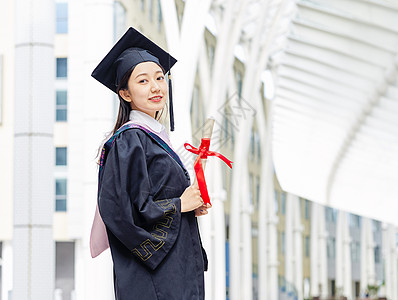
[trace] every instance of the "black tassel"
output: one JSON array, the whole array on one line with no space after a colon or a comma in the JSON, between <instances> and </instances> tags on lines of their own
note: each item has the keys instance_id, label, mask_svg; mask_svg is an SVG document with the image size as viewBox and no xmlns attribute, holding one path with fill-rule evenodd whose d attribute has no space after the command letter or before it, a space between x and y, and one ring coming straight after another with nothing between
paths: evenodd
<instances>
[{"instance_id":1,"label":"black tassel","mask_svg":"<svg viewBox=\"0 0 398 300\"><path fill-rule=\"evenodd\" d=\"M169 72L169 104L170 122L170 130L173 131L174 131L174 114L173 109L172 92L172 83L170 71Z\"/></svg>"}]
</instances>

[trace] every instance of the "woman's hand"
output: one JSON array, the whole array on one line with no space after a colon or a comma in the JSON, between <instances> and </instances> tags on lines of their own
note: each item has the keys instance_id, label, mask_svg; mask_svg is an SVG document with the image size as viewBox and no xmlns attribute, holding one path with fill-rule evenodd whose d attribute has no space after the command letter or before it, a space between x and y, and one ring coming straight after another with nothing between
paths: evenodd
<instances>
[{"instance_id":1,"label":"woman's hand","mask_svg":"<svg viewBox=\"0 0 398 300\"><path fill-rule=\"evenodd\" d=\"M197 217L202 216L208 214L208 213L207 209L211 207L205 206L207 205L203 205L195 209L195 216Z\"/></svg>"},{"instance_id":2,"label":"woman's hand","mask_svg":"<svg viewBox=\"0 0 398 300\"><path fill-rule=\"evenodd\" d=\"M198 186L199 185L196 184L189 186L180 197L181 201L181 212L187 212L195 210L195 215L202 215L207 214L207 209L208 207L204 205L203 199L201 197L200 191Z\"/></svg>"}]
</instances>

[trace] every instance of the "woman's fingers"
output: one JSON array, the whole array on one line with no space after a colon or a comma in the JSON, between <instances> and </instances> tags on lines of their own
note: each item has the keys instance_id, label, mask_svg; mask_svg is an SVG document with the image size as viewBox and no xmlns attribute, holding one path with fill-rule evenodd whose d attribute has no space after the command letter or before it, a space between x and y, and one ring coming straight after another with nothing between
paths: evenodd
<instances>
[{"instance_id":1,"label":"woman's fingers","mask_svg":"<svg viewBox=\"0 0 398 300\"><path fill-rule=\"evenodd\" d=\"M195 215L200 215L207 214L207 209L211 207L210 203L206 205L203 200L201 196L201 194L198 185L193 184L184 191L184 192L181 196L181 212L186 212L190 211L195 210ZM202 208L200 209L197 211L198 208Z\"/></svg>"},{"instance_id":2,"label":"woman's fingers","mask_svg":"<svg viewBox=\"0 0 398 300\"><path fill-rule=\"evenodd\" d=\"M207 207L205 206L201 206L202 207L198 207L196 210L195 208L195 216L200 216L208 214Z\"/></svg>"}]
</instances>

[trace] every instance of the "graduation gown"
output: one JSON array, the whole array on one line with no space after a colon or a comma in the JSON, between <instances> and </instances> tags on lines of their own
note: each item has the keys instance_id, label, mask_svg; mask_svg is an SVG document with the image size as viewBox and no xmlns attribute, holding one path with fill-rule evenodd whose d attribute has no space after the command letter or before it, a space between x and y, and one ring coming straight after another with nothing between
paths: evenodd
<instances>
[{"instance_id":1,"label":"graduation gown","mask_svg":"<svg viewBox=\"0 0 398 300\"><path fill-rule=\"evenodd\" d=\"M137 128L130 128L120 133L113 142L108 154L99 179L98 204L100 214L106 226L114 267L114 279L115 295L117 300L150 299L204 299L204 271L207 267L207 260L201 244L197 222L194 212L181 213L181 201L179 197L190 184L189 175L181 163L177 162L167 151L144 130Z\"/></svg>"}]
</instances>

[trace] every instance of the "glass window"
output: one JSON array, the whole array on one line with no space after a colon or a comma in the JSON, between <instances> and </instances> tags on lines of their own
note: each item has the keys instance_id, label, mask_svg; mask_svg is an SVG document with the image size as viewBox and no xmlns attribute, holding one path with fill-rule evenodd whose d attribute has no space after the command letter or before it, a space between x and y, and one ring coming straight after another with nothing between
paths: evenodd
<instances>
[{"instance_id":1,"label":"glass window","mask_svg":"<svg viewBox=\"0 0 398 300\"><path fill-rule=\"evenodd\" d=\"M67 148L65 147L56 147L56 166L66 166L67 164Z\"/></svg>"},{"instance_id":2,"label":"glass window","mask_svg":"<svg viewBox=\"0 0 398 300\"><path fill-rule=\"evenodd\" d=\"M311 237L307 236L305 238L305 256L308 257L310 256L310 238Z\"/></svg>"},{"instance_id":3,"label":"glass window","mask_svg":"<svg viewBox=\"0 0 398 300\"><path fill-rule=\"evenodd\" d=\"M374 254L375 262L376 264L381 262L381 258L380 247L378 246L377 245L374 249Z\"/></svg>"},{"instance_id":4,"label":"glass window","mask_svg":"<svg viewBox=\"0 0 398 300\"><path fill-rule=\"evenodd\" d=\"M255 134L256 152L257 150L257 161L260 161L261 159L261 148L259 135L257 131L256 130Z\"/></svg>"},{"instance_id":5,"label":"glass window","mask_svg":"<svg viewBox=\"0 0 398 300\"><path fill-rule=\"evenodd\" d=\"M327 240L327 257L330 258L335 258L335 238L331 237L330 236Z\"/></svg>"},{"instance_id":6,"label":"glass window","mask_svg":"<svg viewBox=\"0 0 398 300\"><path fill-rule=\"evenodd\" d=\"M249 201L250 205L253 205L253 175L251 174L249 174Z\"/></svg>"},{"instance_id":7,"label":"glass window","mask_svg":"<svg viewBox=\"0 0 398 300\"><path fill-rule=\"evenodd\" d=\"M310 278L304 278L303 285L303 289L304 299L310 299L310 282L311 284Z\"/></svg>"},{"instance_id":8,"label":"glass window","mask_svg":"<svg viewBox=\"0 0 398 300\"><path fill-rule=\"evenodd\" d=\"M228 120L226 116L227 111L225 108L224 123L224 129L223 127L224 134L223 139L224 137L224 142L227 142L228 141L229 129L229 124Z\"/></svg>"},{"instance_id":9,"label":"glass window","mask_svg":"<svg viewBox=\"0 0 398 300\"><path fill-rule=\"evenodd\" d=\"M241 99L242 93L242 74L239 70L237 73L237 85L239 100Z\"/></svg>"},{"instance_id":10,"label":"glass window","mask_svg":"<svg viewBox=\"0 0 398 300\"><path fill-rule=\"evenodd\" d=\"M162 17L162 13L160 0L158 0L158 29L159 33L161 31Z\"/></svg>"},{"instance_id":11,"label":"glass window","mask_svg":"<svg viewBox=\"0 0 398 300\"><path fill-rule=\"evenodd\" d=\"M286 192L281 192L281 214L284 215L285 215L286 209Z\"/></svg>"},{"instance_id":12,"label":"glass window","mask_svg":"<svg viewBox=\"0 0 398 300\"><path fill-rule=\"evenodd\" d=\"M379 232L381 229L381 222L376 220L372 220L373 230L373 232Z\"/></svg>"},{"instance_id":13,"label":"glass window","mask_svg":"<svg viewBox=\"0 0 398 300\"><path fill-rule=\"evenodd\" d=\"M231 144L232 148L233 148L235 140L235 131L234 126L230 126L230 130ZM231 112L230 112L231 114L233 113Z\"/></svg>"},{"instance_id":14,"label":"glass window","mask_svg":"<svg viewBox=\"0 0 398 300\"><path fill-rule=\"evenodd\" d=\"M73 294L75 283L75 242L55 242L55 288L62 291L62 295L60 298L64 300L68 299L74 299ZM55 299L60 299L55 297Z\"/></svg>"},{"instance_id":15,"label":"glass window","mask_svg":"<svg viewBox=\"0 0 398 300\"><path fill-rule=\"evenodd\" d=\"M305 200L304 205L305 205L304 209L305 219L309 219L310 217L310 207L309 207L310 205L308 200Z\"/></svg>"},{"instance_id":16,"label":"glass window","mask_svg":"<svg viewBox=\"0 0 398 300\"><path fill-rule=\"evenodd\" d=\"M275 213L278 214L279 208L279 194L280 194L278 190L275 190L274 192L274 196L275 200L274 198L275 203L274 201L275 205Z\"/></svg>"},{"instance_id":17,"label":"glass window","mask_svg":"<svg viewBox=\"0 0 398 300\"><path fill-rule=\"evenodd\" d=\"M113 20L114 35L113 37L115 42L120 39L120 38L123 34L125 32L126 24L126 11L124 7L119 1L115 1L114 3Z\"/></svg>"},{"instance_id":18,"label":"glass window","mask_svg":"<svg viewBox=\"0 0 398 300\"><path fill-rule=\"evenodd\" d=\"M360 216L352 214L350 214L350 226L355 228L359 228L360 226Z\"/></svg>"},{"instance_id":19,"label":"glass window","mask_svg":"<svg viewBox=\"0 0 398 300\"><path fill-rule=\"evenodd\" d=\"M329 207L325 207L325 213L326 221L333 223L336 223L337 217L337 209L336 209Z\"/></svg>"},{"instance_id":20,"label":"glass window","mask_svg":"<svg viewBox=\"0 0 398 300\"><path fill-rule=\"evenodd\" d=\"M360 260L360 243L358 242L352 242L351 245L351 258L353 262L359 262Z\"/></svg>"},{"instance_id":21,"label":"glass window","mask_svg":"<svg viewBox=\"0 0 398 300\"><path fill-rule=\"evenodd\" d=\"M199 92L199 88L196 84L193 89L191 105L191 117L194 121L194 125L195 129L199 128L200 122L200 118L199 120L200 114L200 105Z\"/></svg>"},{"instance_id":22,"label":"glass window","mask_svg":"<svg viewBox=\"0 0 398 300\"><path fill-rule=\"evenodd\" d=\"M260 194L260 180L259 176L256 176L256 204L257 208L259 206Z\"/></svg>"},{"instance_id":23,"label":"glass window","mask_svg":"<svg viewBox=\"0 0 398 300\"><path fill-rule=\"evenodd\" d=\"M208 52L209 60L210 70L212 70L213 64L214 62L215 48L213 45L210 45L208 48ZM211 77L212 73L212 71L210 74Z\"/></svg>"},{"instance_id":24,"label":"glass window","mask_svg":"<svg viewBox=\"0 0 398 300\"><path fill-rule=\"evenodd\" d=\"M60 179L56 179L56 188L55 186L56 193L56 197L55 210L58 211L66 211L67 209L67 180L64 178Z\"/></svg>"},{"instance_id":25,"label":"glass window","mask_svg":"<svg viewBox=\"0 0 398 300\"><path fill-rule=\"evenodd\" d=\"M255 150L255 132L253 127L251 131L250 146L250 156L252 160L254 158Z\"/></svg>"},{"instance_id":26,"label":"glass window","mask_svg":"<svg viewBox=\"0 0 398 300\"><path fill-rule=\"evenodd\" d=\"M152 23L153 19L153 0L149 0L149 19Z\"/></svg>"},{"instance_id":27,"label":"glass window","mask_svg":"<svg viewBox=\"0 0 398 300\"><path fill-rule=\"evenodd\" d=\"M64 3L63 2L59 3L56 3L56 33L61 34L69 33L68 32L68 3Z\"/></svg>"},{"instance_id":28,"label":"glass window","mask_svg":"<svg viewBox=\"0 0 398 300\"><path fill-rule=\"evenodd\" d=\"M285 232L281 232L281 253L284 254L285 254Z\"/></svg>"},{"instance_id":29,"label":"glass window","mask_svg":"<svg viewBox=\"0 0 398 300\"><path fill-rule=\"evenodd\" d=\"M67 58L56 58L56 77L59 78L67 78Z\"/></svg>"},{"instance_id":30,"label":"glass window","mask_svg":"<svg viewBox=\"0 0 398 300\"><path fill-rule=\"evenodd\" d=\"M63 90L64 91L56 91L56 121L67 121L67 91Z\"/></svg>"}]
</instances>

